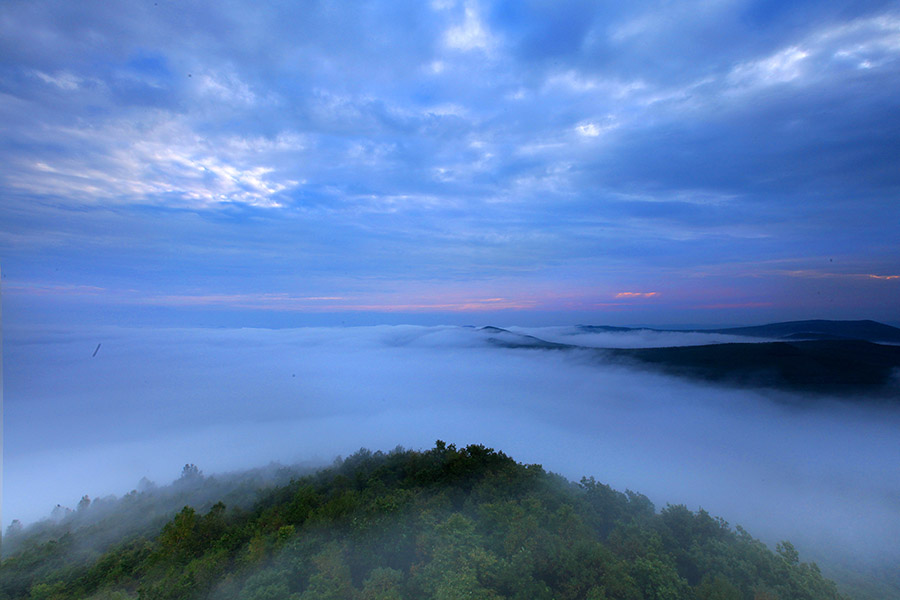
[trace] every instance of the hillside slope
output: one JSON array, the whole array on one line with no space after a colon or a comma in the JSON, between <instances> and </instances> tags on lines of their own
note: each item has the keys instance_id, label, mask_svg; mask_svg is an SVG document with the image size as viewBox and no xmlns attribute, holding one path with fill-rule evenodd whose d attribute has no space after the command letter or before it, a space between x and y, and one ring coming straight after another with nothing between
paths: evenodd
<instances>
[{"instance_id":1,"label":"hillside slope","mask_svg":"<svg viewBox=\"0 0 900 600\"><path fill-rule=\"evenodd\" d=\"M762 339L777 339L781 341L725 342L700 345L629 348L600 348L577 345L577 336L572 336L573 343L554 342L494 327L482 327L488 342L495 346L512 349L579 351L595 355L599 361L614 359L629 365L655 369L673 375L730 385L832 395L851 395L859 399L885 399L896 401L900 396L900 345L893 345L893 341L900 341L900 329L872 321L825 321L818 320L780 323L751 327L711 330L695 330L691 333L711 333ZM625 333L638 330L603 326L579 326L579 330L590 333Z\"/></svg>"},{"instance_id":2,"label":"hillside slope","mask_svg":"<svg viewBox=\"0 0 900 600\"><path fill-rule=\"evenodd\" d=\"M853 321L839 320L804 320L775 323L758 326L705 330L710 333L717 333L755 337L786 339L848 339L875 342L900 343L900 329L871 320L857 320Z\"/></svg>"},{"instance_id":3,"label":"hillside slope","mask_svg":"<svg viewBox=\"0 0 900 600\"><path fill-rule=\"evenodd\" d=\"M521 599L751 599L814 600L841 598L834 584L824 579L815 565L802 563L793 547L785 541L775 554L740 528L735 529L703 512L691 512L683 506L668 506L659 513L645 496L629 491L622 493L588 478L575 485L536 466L519 464L502 453L475 444L461 449L439 442L427 452L397 450L388 454L361 451L329 469L263 492L251 509L231 509L217 502L204 513L186 506L154 534L134 535L108 550L89 553L90 529L74 529L54 540L21 544L21 550L0 565L0 598L235 599L353 600L446 598Z\"/></svg>"},{"instance_id":4,"label":"hillside slope","mask_svg":"<svg viewBox=\"0 0 900 600\"><path fill-rule=\"evenodd\" d=\"M750 387L764 387L804 392L861 395L869 399L876 397L897 398L896 374L900 368L900 346L891 346L856 340L818 340L812 341L745 343L728 343L697 346L627 349L610 349L606 351L609 355L658 369L676 375Z\"/></svg>"}]
</instances>

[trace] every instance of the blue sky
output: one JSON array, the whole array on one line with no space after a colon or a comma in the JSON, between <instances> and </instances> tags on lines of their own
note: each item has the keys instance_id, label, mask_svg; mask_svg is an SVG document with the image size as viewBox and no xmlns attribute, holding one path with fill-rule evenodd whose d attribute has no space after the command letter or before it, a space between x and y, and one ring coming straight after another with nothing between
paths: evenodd
<instances>
[{"instance_id":1,"label":"blue sky","mask_svg":"<svg viewBox=\"0 0 900 600\"><path fill-rule=\"evenodd\" d=\"M803 318L868 318L897 323L900 292L900 3L871 1L489 2L438 0L430 2L66 2L6 0L0 18L0 257L6 323L90 322L125 324L273 325L382 322L692 324L752 323Z\"/></svg>"}]
</instances>

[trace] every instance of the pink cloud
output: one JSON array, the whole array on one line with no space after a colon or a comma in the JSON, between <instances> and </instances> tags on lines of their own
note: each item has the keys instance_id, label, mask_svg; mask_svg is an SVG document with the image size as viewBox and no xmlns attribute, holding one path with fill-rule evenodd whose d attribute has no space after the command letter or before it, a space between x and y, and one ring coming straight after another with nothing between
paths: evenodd
<instances>
[{"instance_id":1,"label":"pink cloud","mask_svg":"<svg viewBox=\"0 0 900 600\"><path fill-rule=\"evenodd\" d=\"M654 297L660 294L657 292L620 292L615 294L615 298L642 298Z\"/></svg>"}]
</instances>

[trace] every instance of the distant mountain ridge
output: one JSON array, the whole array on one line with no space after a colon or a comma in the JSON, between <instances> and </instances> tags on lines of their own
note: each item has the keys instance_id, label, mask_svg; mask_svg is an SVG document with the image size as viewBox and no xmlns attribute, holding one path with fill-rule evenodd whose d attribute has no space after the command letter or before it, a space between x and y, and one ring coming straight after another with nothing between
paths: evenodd
<instances>
[{"instance_id":1,"label":"distant mountain ridge","mask_svg":"<svg viewBox=\"0 0 900 600\"><path fill-rule=\"evenodd\" d=\"M576 349L582 347L574 344L566 344L548 341L531 335L515 332L505 329L492 326L486 326L478 329L478 331L489 334L488 342L496 346L510 348L558 349Z\"/></svg>"},{"instance_id":2,"label":"distant mountain ridge","mask_svg":"<svg viewBox=\"0 0 900 600\"><path fill-rule=\"evenodd\" d=\"M534 336L495 327L484 327L479 330L489 335L488 342L495 346L517 349L572 350L595 353L600 360L613 360L682 377L744 387L755 387L814 393L899 398L900 346L900 329L869 320L853 321L805 320L747 327L701 330L676 330L580 325L577 330L587 333L626 333L636 331L702 333L778 340L766 342L713 343L700 345L635 348L589 348L584 346L547 341Z\"/></svg>"},{"instance_id":3,"label":"distant mountain ridge","mask_svg":"<svg viewBox=\"0 0 900 600\"><path fill-rule=\"evenodd\" d=\"M803 339L851 339L877 342L900 343L900 328L894 327L871 320L803 320L768 324L759 326L743 327L696 331L753 337Z\"/></svg>"},{"instance_id":4,"label":"distant mountain ridge","mask_svg":"<svg viewBox=\"0 0 900 600\"><path fill-rule=\"evenodd\" d=\"M681 332L720 334L759 338L806 340L829 339L849 339L875 342L900 343L900 329L871 320L801 320L740 327L711 329L689 329L685 330L642 327L636 328L611 326L581 325L577 328L587 333L610 333L636 331Z\"/></svg>"},{"instance_id":5,"label":"distant mountain ridge","mask_svg":"<svg viewBox=\"0 0 900 600\"><path fill-rule=\"evenodd\" d=\"M674 375L747 387L760 387L826 394L880 396L897 397L896 375L900 370L900 347L853 339L813 340L767 342L759 343L727 343L693 346L617 349L604 350L612 356L645 366L655 368Z\"/></svg>"}]
</instances>

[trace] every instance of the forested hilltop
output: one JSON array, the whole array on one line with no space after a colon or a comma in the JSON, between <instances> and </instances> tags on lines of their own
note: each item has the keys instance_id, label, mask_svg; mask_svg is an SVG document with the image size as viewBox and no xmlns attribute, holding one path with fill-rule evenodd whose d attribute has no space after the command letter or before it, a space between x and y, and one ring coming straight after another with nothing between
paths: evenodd
<instances>
[{"instance_id":1,"label":"forested hilltop","mask_svg":"<svg viewBox=\"0 0 900 600\"><path fill-rule=\"evenodd\" d=\"M645 496L629 491L622 493L588 478L575 485L534 465L521 465L502 453L476 444L461 449L439 442L430 451L359 452L327 469L263 488L254 502L247 502L247 489L231 495L232 505L220 502L204 507L185 506L167 522L154 528L152 519L121 533L125 539L110 540L117 509L106 507L99 520L64 515L55 526L32 527L16 534L16 551L0 565L0 599L188 599L297 600L504 599L814 600L843 598L814 564L801 563L795 549L785 541L773 552L742 529L683 506L668 506L658 512ZM202 485L202 475L190 468L171 491L144 490L118 501L123 512L136 505L147 515L154 497L164 504L185 496L202 500L219 487Z\"/></svg>"}]
</instances>

